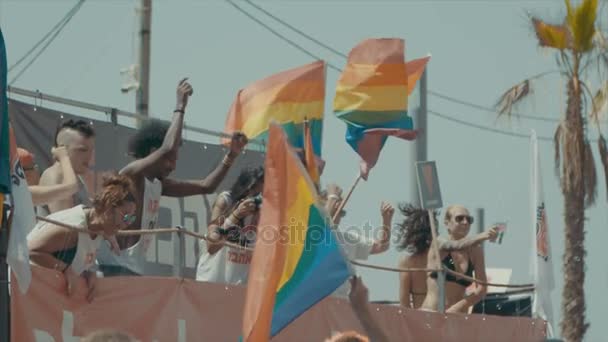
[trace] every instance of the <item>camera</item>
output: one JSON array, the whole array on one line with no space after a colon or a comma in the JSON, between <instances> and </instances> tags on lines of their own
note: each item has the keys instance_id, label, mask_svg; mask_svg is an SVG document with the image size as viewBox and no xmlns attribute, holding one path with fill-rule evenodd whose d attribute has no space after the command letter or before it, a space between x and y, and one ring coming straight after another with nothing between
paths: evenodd
<instances>
[{"instance_id":1,"label":"camera","mask_svg":"<svg viewBox=\"0 0 608 342\"><path fill-rule=\"evenodd\" d=\"M259 194L253 198L254 203L256 207L256 209L260 209L260 208L262 204L262 196L263 195Z\"/></svg>"}]
</instances>

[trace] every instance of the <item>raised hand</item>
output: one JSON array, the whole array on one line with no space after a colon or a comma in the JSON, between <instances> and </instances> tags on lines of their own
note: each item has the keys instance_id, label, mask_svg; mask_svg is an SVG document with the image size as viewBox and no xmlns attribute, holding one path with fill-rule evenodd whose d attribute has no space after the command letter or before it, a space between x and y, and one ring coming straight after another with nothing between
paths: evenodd
<instances>
[{"instance_id":1,"label":"raised hand","mask_svg":"<svg viewBox=\"0 0 608 342\"><path fill-rule=\"evenodd\" d=\"M392 221L392 218L394 214L394 207L388 202L383 201L381 205L381 215L384 221L388 221L388 222Z\"/></svg>"},{"instance_id":2,"label":"raised hand","mask_svg":"<svg viewBox=\"0 0 608 342\"><path fill-rule=\"evenodd\" d=\"M244 148L247 144L248 143L248 139L246 135L241 132L234 132L232 135L230 145L230 154L231 154L235 156L241 153Z\"/></svg>"},{"instance_id":3,"label":"raised hand","mask_svg":"<svg viewBox=\"0 0 608 342\"><path fill-rule=\"evenodd\" d=\"M193 89L191 85L187 82L188 78L183 78L179 83L177 87L177 94L176 111L185 111L188 101L189 97L193 94Z\"/></svg>"}]
</instances>

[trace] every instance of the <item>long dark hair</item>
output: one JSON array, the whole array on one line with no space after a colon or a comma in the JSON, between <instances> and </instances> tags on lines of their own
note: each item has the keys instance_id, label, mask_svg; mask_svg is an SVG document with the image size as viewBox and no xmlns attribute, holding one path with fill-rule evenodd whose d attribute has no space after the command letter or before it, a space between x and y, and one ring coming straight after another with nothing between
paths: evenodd
<instances>
[{"instance_id":1,"label":"long dark hair","mask_svg":"<svg viewBox=\"0 0 608 342\"><path fill-rule=\"evenodd\" d=\"M430 224L428 212L423 209L415 207L411 204L408 203L399 205L399 209L405 217L404 221L398 225L397 235L398 239L397 249L401 251L405 250L413 254L418 254L426 252L429 248L432 240L431 226ZM437 224L437 215L435 212L434 216L435 224Z\"/></svg>"},{"instance_id":2,"label":"long dark hair","mask_svg":"<svg viewBox=\"0 0 608 342\"><path fill-rule=\"evenodd\" d=\"M247 196L250 190L264 178L264 171L263 167L247 167L242 170L237 179L230 189L230 193L234 204L239 202Z\"/></svg>"}]
</instances>

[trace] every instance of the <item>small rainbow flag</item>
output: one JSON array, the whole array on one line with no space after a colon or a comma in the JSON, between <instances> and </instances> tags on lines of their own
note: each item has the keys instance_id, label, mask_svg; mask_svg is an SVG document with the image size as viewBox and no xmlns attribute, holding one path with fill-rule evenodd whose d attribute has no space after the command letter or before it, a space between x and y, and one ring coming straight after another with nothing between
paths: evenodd
<instances>
[{"instance_id":1,"label":"small rainbow flag","mask_svg":"<svg viewBox=\"0 0 608 342\"><path fill-rule=\"evenodd\" d=\"M307 119L309 120L314 150L316 155L321 156L321 149L326 77L324 60L278 73L256 82L239 91L229 111L225 127L225 132L231 134L235 131L241 131L249 138L268 142L268 131L271 120L281 124L287 135L291 145L298 148L304 148L303 122ZM222 142L227 143L226 138Z\"/></svg>"},{"instance_id":2,"label":"small rainbow flag","mask_svg":"<svg viewBox=\"0 0 608 342\"><path fill-rule=\"evenodd\" d=\"M267 341L312 306L330 294L348 279L352 272L349 265L318 201L318 195L313 184L299 158L287 143L287 137L279 125L272 124L269 130L269 141L265 165L265 180L263 194L264 202L258 227L258 238L253 255L249 276L243 318L242 340L247 341Z\"/></svg>"},{"instance_id":3,"label":"small rainbow flag","mask_svg":"<svg viewBox=\"0 0 608 342\"><path fill-rule=\"evenodd\" d=\"M408 105L408 96L413 90L417 81L421 76L430 56L406 63L404 54L405 42L401 39L368 39L355 46L349 53L347 65L342 73L337 85L334 103L334 114L347 123L346 141L362 157L361 174L366 180L370 169L376 164L381 150L388 136L393 136L412 141L416 136L412 119L407 115Z\"/></svg>"}]
</instances>

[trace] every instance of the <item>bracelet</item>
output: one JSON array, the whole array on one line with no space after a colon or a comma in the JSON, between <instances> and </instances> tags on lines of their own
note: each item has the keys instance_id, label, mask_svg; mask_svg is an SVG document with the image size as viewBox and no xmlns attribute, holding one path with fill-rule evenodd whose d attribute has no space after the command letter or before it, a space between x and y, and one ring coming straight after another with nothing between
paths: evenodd
<instances>
[{"instance_id":1,"label":"bracelet","mask_svg":"<svg viewBox=\"0 0 608 342\"><path fill-rule=\"evenodd\" d=\"M331 199L340 200L340 197L339 196L334 194L330 194L329 196L328 194L328 199Z\"/></svg>"},{"instance_id":2,"label":"bracelet","mask_svg":"<svg viewBox=\"0 0 608 342\"><path fill-rule=\"evenodd\" d=\"M174 113L177 112L183 114L185 114L185 110L176 108L174 111Z\"/></svg>"}]
</instances>

